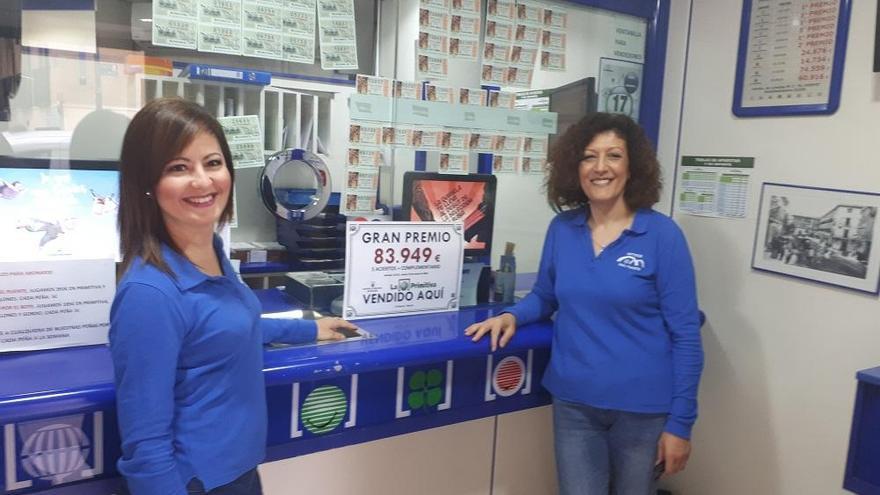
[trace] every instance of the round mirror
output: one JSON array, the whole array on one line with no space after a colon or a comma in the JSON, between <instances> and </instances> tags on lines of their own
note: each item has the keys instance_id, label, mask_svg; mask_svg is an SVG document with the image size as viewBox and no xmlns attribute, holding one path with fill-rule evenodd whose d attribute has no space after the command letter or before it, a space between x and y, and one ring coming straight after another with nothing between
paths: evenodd
<instances>
[{"instance_id":1,"label":"round mirror","mask_svg":"<svg viewBox=\"0 0 880 495\"><path fill-rule=\"evenodd\" d=\"M327 166L320 157L308 151L300 149L288 149L272 155L267 161L260 175L259 186L261 199L268 210L280 218L293 222L299 222L311 219L320 213L328 203L331 192L330 176Z\"/></svg>"}]
</instances>

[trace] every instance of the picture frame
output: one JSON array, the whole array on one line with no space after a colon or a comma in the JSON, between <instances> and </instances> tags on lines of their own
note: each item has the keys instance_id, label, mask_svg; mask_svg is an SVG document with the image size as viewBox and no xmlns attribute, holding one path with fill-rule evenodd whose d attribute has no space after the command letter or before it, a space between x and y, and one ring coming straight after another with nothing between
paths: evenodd
<instances>
[{"instance_id":1,"label":"picture frame","mask_svg":"<svg viewBox=\"0 0 880 495\"><path fill-rule=\"evenodd\" d=\"M807 0L786 1L782 0L743 0L733 106L733 113L739 117L761 117L835 113L839 106L852 0L831 0L835 5L816 7ZM755 3L760 3L760 8L753 8Z\"/></svg>"},{"instance_id":2,"label":"picture frame","mask_svg":"<svg viewBox=\"0 0 880 495\"><path fill-rule=\"evenodd\" d=\"M875 44L874 51L873 68L873 72L880 73L880 0L877 0L877 15L875 25Z\"/></svg>"},{"instance_id":3,"label":"picture frame","mask_svg":"<svg viewBox=\"0 0 880 495\"><path fill-rule=\"evenodd\" d=\"M880 206L880 193L854 191L775 183L762 183L752 259L752 268L848 289L877 294L880 290L880 226L876 220Z\"/></svg>"}]
</instances>

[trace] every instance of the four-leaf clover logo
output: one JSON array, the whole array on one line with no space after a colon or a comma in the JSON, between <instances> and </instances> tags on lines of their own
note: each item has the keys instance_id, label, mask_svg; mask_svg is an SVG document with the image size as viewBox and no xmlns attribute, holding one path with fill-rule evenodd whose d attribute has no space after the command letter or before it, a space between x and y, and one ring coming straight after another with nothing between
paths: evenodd
<instances>
[{"instance_id":1,"label":"four-leaf clover logo","mask_svg":"<svg viewBox=\"0 0 880 495\"><path fill-rule=\"evenodd\" d=\"M432 369L427 372L419 371L413 374L409 380L409 385L410 393L408 394L407 401L410 409L416 409L433 407L439 404L442 399L443 392L440 386L443 381L443 375L440 370Z\"/></svg>"}]
</instances>

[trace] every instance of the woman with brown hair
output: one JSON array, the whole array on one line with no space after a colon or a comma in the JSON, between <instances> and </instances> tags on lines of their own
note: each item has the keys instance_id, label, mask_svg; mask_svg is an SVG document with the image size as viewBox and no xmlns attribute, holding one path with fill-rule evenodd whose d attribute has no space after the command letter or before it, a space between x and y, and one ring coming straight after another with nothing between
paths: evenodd
<instances>
[{"instance_id":1,"label":"woman with brown hair","mask_svg":"<svg viewBox=\"0 0 880 495\"><path fill-rule=\"evenodd\" d=\"M337 318L313 321L260 319L260 301L237 279L215 231L231 219L234 172L230 150L219 122L197 104L178 99L158 99L147 104L132 120L124 137L120 162L120 196L118 222L121 239L123 276L112 305L110 319L110 346L114 366L122 455L118 463L119 472L125 476L128 490L135 495L201 494L249 495L262 493L256 467L264 458L267 416L262 368L264 342L300 343L320 339L342 339L335 329L354 326Z\"/></svg>"},{"instance_id":2,"label":"woman with brown hair","mask_svg":"<svg viewBox=\"0 0 880 495\"><path fill-rule=\"evenodd\" d=\"M565 132L550 152L546 185L549 204L563 211L552 220L546 236L536 284L526 297L499 315L471 326L464 332L476 341L489 333L492 350L506 346L519 326L555 315L550 361L541 383L553 396L555 450L560 494L651 495L656 476L674 474L684 468L690 452L690 436L697 412L696 395L704 358L699 331L702 317L697 304L693 266L683 233L669 217L650 209L660 198L660 169L653 148L640 126L624 115L597 113L584 118Z\"/></svg>"}]
</instances>

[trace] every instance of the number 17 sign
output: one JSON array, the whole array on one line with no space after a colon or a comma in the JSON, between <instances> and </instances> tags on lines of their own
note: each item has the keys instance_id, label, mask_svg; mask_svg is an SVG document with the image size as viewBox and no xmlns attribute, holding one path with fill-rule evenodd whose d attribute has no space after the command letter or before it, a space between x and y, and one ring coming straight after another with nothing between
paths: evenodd
<instances>
[{"instance_id":1,"label":"number 17 sign","mask_svg":"<svg viewBox=\"0 0 880 495\"><path fill-rule=\"evenodd\" d=\"M464 246L463 227L461 223L421 222L348 222L346 226L346 259L343 318L351 319L406 315L458 310Z\"/></svg>"}]
</instances>

